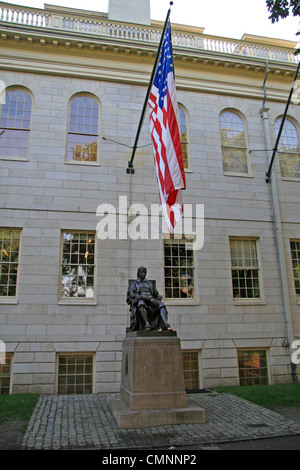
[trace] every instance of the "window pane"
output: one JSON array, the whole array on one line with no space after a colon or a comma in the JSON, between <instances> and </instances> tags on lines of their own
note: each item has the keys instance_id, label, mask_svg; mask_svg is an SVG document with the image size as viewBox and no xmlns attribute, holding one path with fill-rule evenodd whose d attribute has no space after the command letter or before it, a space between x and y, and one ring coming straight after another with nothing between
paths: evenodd
<instances>
[{"instance_id":1,"label":"window pane","mask_svg":"<svg viewBox=\"0 0 300 470\"><path fill-rule=\"evenodd\" d=\"M194 390L199 388L199 370L198 351L183 351L183 362L184 376L185 390Z\"/></svg>"},{"instance_id":2,"label":"window pane","mask_svg":"<svg viewBox=\"0 0 300 470\"><path fill-rule=\"evenodd\" d=\"M99 123L98 114L99 112L96 100L88 96L79 96L72 100L70 108L69 132L67 160L72 161L93 162L97 161L98 121Z\"/></svg>"},{"instance_id":3,"label":"window pane","mask_svg":"<svg viewBox=\"0 0 300 470\"><path fill-rule=\"evenodd\" d=\"M93 162L97 161L97 141L95 140L95 136L69 134L68 151L67 157L68 161L82 161Z\"/></svg>"},{"instance_id":4,"label":"window pane","mask_svg":"<svg viewBox=\"0 0 300 470\"><path fill-rule=\"evenodd\" d=\"M166 240L164 245L165 269L165 298L195 298L194 285L194 264L193 251L187 248L187 244L182 240Z\"/></svg>"},{"instance_id":5,"label":"window pane","mask_svg":"<svg viewBox=\"0 0 300 470\"><path fill-rule=\"evenodd\" d=\"M26 158L27 154L29 134L29 131L24 130L8 129L4 129L3 126L0 130L1 135L0 136L0 156Z\"/></svg>"},{"instance_id":6,"label":"window pane","mask_svg":"<svg viewBox=\"0 0 300 470\"><path fill-rule=\"evenodd\" d=\"M182 154L184 166L184 168L188 168L188 145L187 143L182 141L181 143L182 147Z\"/></svg>"},{"instance_id":7,"label":"window pane","mask_svg":"<svg viewBox=\"0 0 300 470\"><path fill-rule=\"evenodd\" d=\"M235 112L226 111L221 114L220 119L220 125L222 140L222 145L234 147L239 148L243 147L244 148L246 147L244 129L244 125L242 119Z\"/></svg>"},{"instance_id":8,"label":"window pane","mask_svg":"<svg viewBox=\"0 0 300 470\"><path fill-rule=\"evenodd\" d=\"M221 140L223 164L223 168L224 172L239 173L248 173L246 142L243 121L236 113L229 111L224 111L220 117L220 126Z\"/></svg>"},{"instance_id":9,"label":"window pane","mask_svg":"<svg viewBox=\"0 0 300 470\"><path fill-rule=\"evenodd\" d=\"M180 123L180 131L181 141L183 160L184 164L184 168L188 168L189 164L188 157L188 144L189 146L188 137L187 122L186 115L183 109L179 106L178 107Z\"/></svg>"},{"instance_id":10,"label":"window pane","mask_svg":"<svg viewBox=\"0 0 300 470\"><path fill-rule=\"evenodd\" d=\"M267 356L265 350L239 350L238 353L238 363L239 371L240 385L268 385L268 379Z\"/></svg>"},{"instance_id":11,"label":"window pane","mask_svg":"<svg viewBox=\"0 0 300 470\"><path fill-rule=\"evenodd\" d=\"M291 248L291 252L293 269L294 279L295 289L297 296L300 296L300 241L291 241L290 244Z\"/></svg>"},{"instance_id":12,"label":"window pane","mask_svg":"<svg viewBox=\"0 0 300 470\"><path fill-rule=\"evenodd\" d=\"M231 257L232 273L232 279L233 297L242 299L251 298L260 298L259 274L257 253L256 240L244 240L232 239L230 242Z\"/></svg>"},{"instance_id":13,"label":"window pane","mask_svg":"<svg viewBox=\"0 0 300 470\"><path fill-rule=\"evenodd\" d=\"M86 233L64 232L63 235L62 256L61 273L61 298L94 298L94 269L95 263L94 250L95 234Z\"/></svg>"},{"instance_id":14,"label":"window pane","mask_svg":"<svg viewBox=\"0 0 300 470\"><path fill-rule=\"evenodd\" d=\"M5 102L2 106L0 121L0 156L22 158L26 158L27 154L30 124L31 110L32 101L30 95L23 90L14 89L16 90L10 90L6 93Z\"/></svg>"},{"instance_id":15,"label":"window pane","mask_svg":"<svg viewBox=\"0 0 300 470\"><path fill-rule=\"evenodd\" d=\"M58 394L87 394L92 393L93 377L92 365L93 363L93 357L89 355L60 355L58 359Z\"/></svg>"},{"instance_id":16,"label":"window pane","mask_svg":"<svg viewBox=\"0 0 300 470\"><path fill-rule=\"evenodd\" d=\"M281 173L282 177L300 178L300 153L297 130L294 124L288 119L286 119L283 128L278 147ZM280 118L275 121L275 129L277 136L279 131L282 119Z\"/></svg>"},{"instance_id":17,"label":"window pane","mask_svg":"<svg viewBox=\"0 0 300 470\"><path fill-rule=\"evenodd\" d=\"M5 364L0 363L0 395L8 395L10 391L10 380L11 372L12 360L12 356L8 353L5 357Z\"/></svg>"},{"instance_id":18,"label":"window pane","mask_svg":"<svg viewBox=\"0 0 300 470\"><path fill-rule=\"evenodd\" d=\"M281 151L290 153L299 151L297 131L295 125L288 119L286 119L284 124L279 143L278 149ZM280 118L276 120L275 125L276 135L278 135L282 119Z\"/></svg>"},{"instance_id":19,"label":"window pane","mask_svg":"<svg viewBox=\"0 0 300 470\"><path fill-rule=\"evenodd\" d=\"M247 158L245 149L232 148L228 147L222 147L223 168L224 172L241 173L248 173Z\"/></svg>"},{"instance_id":20,"label":"window pane","mask_svg":"<svg viewBox=\"0 0 300 470\"><path fill-rule=\"evenodd\" d=\"M69 131L71 132L83 134L98 134L98 105L95 99L91 97L87 96L79 96L72 101L70 111L70 122Z\"/></svg>"},{"instance_id":21,"label":"window pane","mask_svg":"<svg viewBox=\"0 0 300 470\"><path fill-rule=\"evenodd\" d=\"M0 229L0 296L8 296L12 297L16 296L17 277L18 269L19 246L20 238L20 231L18 230Z\"/></svg>"},{"instance_id":22,"label":"window pane","mask_svg":"<svg viewBox=\"0 0 300 470\"><path fill-rule=\"evenodd\" d=\"M29 94L23 90L17 89L13 89L15 90L10 90L6 93L5 102L2 106L2 109L0 121L0 127L7 128L25 129L29 129L30 127L31 104L32 102L31 98Z\"/></svg>"}]
</instances>

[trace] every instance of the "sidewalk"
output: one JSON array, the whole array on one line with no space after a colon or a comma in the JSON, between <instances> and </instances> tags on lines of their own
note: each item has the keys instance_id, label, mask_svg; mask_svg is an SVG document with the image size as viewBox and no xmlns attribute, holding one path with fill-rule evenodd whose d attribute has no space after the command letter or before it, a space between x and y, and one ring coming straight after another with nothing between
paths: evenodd
<instances>
[{"instance_id":1,"label":"sidewalk","mask_svg":"<svg viewBox=\"0 0 300 470\"><path fill-rule=\"evenodd\" d=\"M300 406L298 413L298 421L261 407L232 395L210 392L189 395L197 404L205 409L207 422L203 424L164 426L145 429L119 429L107 404L107 397L113 395L53 395L41 396L35 408L22 443L23 449L104 449L108 450L121 449L154 449L192 445L201 445L205 446L209 444L277 437L281 436L300 435Z\"/></svg>"}]
</instances>

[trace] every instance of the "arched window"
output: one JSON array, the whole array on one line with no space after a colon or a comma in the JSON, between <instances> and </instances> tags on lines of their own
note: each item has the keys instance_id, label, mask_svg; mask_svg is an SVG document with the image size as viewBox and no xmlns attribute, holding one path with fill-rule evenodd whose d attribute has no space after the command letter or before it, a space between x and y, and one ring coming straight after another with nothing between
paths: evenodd
<instances>
[{"instance_id":1,"label":"arched window","mask_svg":"<svg viewBox=\"0 0 300 470\"><path fill-rule=\"evenodd\" d=\"M67 153L67 161L70 162L93 163L98 161L98 150L99 128L99 108L98 101L92 96L84 94L74 96L70 104L68 140Z\"/></svg>"},{"instance_id":2,"label":"arched window","mask_svg":"<svg viewBox=\"0 0 300 470\"><path fill-rule=\"evenodd\" d=\"M286 119L283 128L278 147L278 152L280 164L281 173L282 177L293 178L300 178L300 155L298 135L296 127L290 119ZM276 119L275 126L276 135L278 135L282 119L281 117Z\"/></svg>"},{"instance_id":3,"label":"arched window","mask_svg":"<svg viewBox=\"0 0 300 470\"><path fill-rule=\"evenodd\" d=\"M182 151L184 166L185 169L189 169L190 167L189 150L189 140L188 123L187 114L183 107L179 104L178 106L180 122L180 131L181 141Z\"/></svg>"},{"instance_id":4,"label":"arched window","mask_svg":"<svg viewBox=\"0 0 300 470\"><path fill-rule=\"evenodd\" d=\"M6 93L4 101L1 107L0 128L0 157L4 158L19 159L28 159L28 148L30 128L32 101L32 99L28 92L23 89L17 88L10 88Z\"/></svg>"},{"instance_id":5,"label":"arched window","mask_svg":"<svg viewBox=\"0 0 300 470\"><path fill-rule=\"evenodd\" d=\"M244 121L237 112L230 110L224 110L220 116L220 125L221 141L223 165L224 174L238 174L242 175L249 174L247 153L246 134L245 135Z\"/></svg>"}]
</instances>

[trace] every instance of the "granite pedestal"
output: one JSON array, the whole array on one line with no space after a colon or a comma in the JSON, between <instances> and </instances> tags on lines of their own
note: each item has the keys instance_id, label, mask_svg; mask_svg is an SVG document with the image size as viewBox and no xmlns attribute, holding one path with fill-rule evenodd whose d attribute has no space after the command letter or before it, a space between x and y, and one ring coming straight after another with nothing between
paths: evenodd
<instances>
[{"instance_id":1,"label":"granite pedestal","mask_svg":"<svg viewBox=\"0 0 300 470\"><path fill-rule=\"evenodd\" d=\"M127 331L123 342L121 386L120 391L120 398L109 397L108 404L120 428L142 428L162 425L177 424L206 423L205 411L194 403L192 399L187 397L184 387L183 365L180 341L175 331L139 331L135 332Z\"/></svg>"}]
</instances>

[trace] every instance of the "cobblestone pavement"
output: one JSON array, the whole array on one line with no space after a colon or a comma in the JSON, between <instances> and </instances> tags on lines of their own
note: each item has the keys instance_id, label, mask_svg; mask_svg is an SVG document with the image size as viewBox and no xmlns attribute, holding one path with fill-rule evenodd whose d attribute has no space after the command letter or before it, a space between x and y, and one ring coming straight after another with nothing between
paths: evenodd
<instances>
[{"instance_id":1,"label":"cobblestone pavement","mask_svg":"<svg viewBox=\"0 0 300 470\"><path fill-rule=\"evenodd\" d=\"M119 429L107 404L107 397L113 395L77 395L73 396L57 395L41 396L31 417L22 445L24 449L117 449L157 449L168 446L207 445L226 442L294 435L300 435L300 422L231 395L211 392L189 395L195 403L206 410L206 424L201 424L160 426L144 429Z\"/></svg>"}]
</instances>

